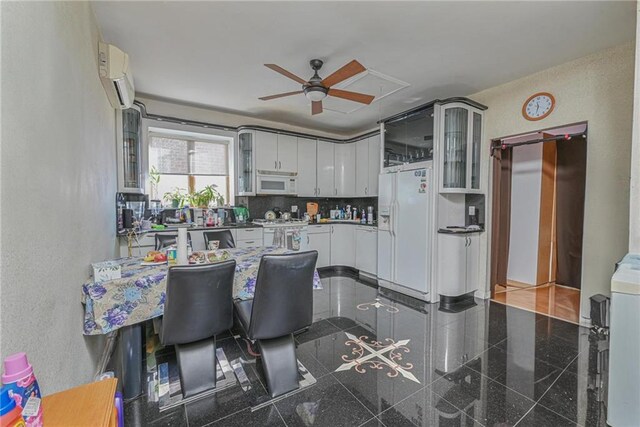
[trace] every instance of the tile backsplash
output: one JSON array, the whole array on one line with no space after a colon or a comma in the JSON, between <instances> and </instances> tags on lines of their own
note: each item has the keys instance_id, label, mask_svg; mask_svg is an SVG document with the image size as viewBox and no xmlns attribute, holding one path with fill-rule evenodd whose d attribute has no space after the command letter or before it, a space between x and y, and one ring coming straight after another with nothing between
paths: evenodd
<instances>
[{"instance_id":1,"label":"tile backsplash","mask_svg":"<svg viewBox=\"0 0 640 427\"><path fill-rule=\"evenodd\" d=\"M243 205L249 208L251 219L260 218L264 218L265 213L275 207L279 208L283 212L290 212L292 206L298 206L298 212L299 216L306 212L306 204L309 202L316 202L319 206L319 211L324 218L328 217L329 210L334 209L336 205L343 207L347 205L358 208L360 212L363 208L366 210L368 206L373 206L375 219L376 217L378 197L352 198L313 198L282 196L252 196L244 197L238 196L235 201L236 205Z\"/></svg>"}]
</instances>

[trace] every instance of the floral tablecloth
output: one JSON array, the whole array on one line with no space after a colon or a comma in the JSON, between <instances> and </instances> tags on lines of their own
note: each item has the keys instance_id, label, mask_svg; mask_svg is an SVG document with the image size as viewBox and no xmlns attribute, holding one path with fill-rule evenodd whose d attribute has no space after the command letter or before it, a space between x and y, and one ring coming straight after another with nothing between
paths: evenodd
<instances>
[{"instance_id":1,"label":"floral tablecloth","mask_svg":"<svg viewBox=\"0 0 640 427\"><path fill-rule=\"evenodd\" d=\"M82 285L82 301L85 307L84 324L84 335L106 334L124 326L136 324L162 315L166 296L166 278L168 265L141 266L142 258L141 257L115 259L121 267L121 278L100 283L89 281ZM258 269L262 256L268 254L282 254L292 252L286 249L275 247L254 247L225 249L237 263L233 288L233 298L250 299L254 293ZM314 274L314 289L323 289L317 271Z\"/></svg>"}]
</instances>

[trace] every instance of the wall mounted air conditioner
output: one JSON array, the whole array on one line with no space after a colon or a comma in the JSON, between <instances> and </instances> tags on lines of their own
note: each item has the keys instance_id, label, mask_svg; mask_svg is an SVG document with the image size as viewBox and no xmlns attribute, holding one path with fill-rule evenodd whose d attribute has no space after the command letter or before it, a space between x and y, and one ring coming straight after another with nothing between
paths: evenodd
<instances>
[{"instance_id":1,"label":"wall mounted air conditioner","mask_svg":"<svg viewBox=\"0 0 640 427\"><path fill-rule=\"evenodd\" d=\"M132 74L129 65L129 59L128 55L115 46L100 42L99 45L99 72L102 83L105 89L110 102L115 109L126 109L131 107L133 103L135 95L135 91Z\"/></svg>"}]
</instances>

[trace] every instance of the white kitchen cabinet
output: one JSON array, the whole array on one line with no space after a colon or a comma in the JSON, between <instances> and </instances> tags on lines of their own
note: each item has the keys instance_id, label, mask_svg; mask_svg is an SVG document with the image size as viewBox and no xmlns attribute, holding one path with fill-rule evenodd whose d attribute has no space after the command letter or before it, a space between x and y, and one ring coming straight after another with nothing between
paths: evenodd
<instances>
[{"instance_id":1,"label":"white kitchen cabinet","mask_svg":"<svg viewBox=\"0 0 640 427\"><path fill-rule=\"evenodd\" d=\"M143 183L142 179L143 173L142 147L143 143L142 122L142 116L138 107L135 106L121 111L116 111L116 125L118 184L118 191L128 193L143 193Z\"/></svg>"},{"instance_id":2,"label":"white kitchen cabinet","mask_svg":"<svg viewBox=\"0 0 640 427\"><path fill-rule=\"evenodd\" d=\"M278 164L277 172L288 173L294 173L298 172L298 144L297 137L288 135L278 134L277 137L278 142L277 146Z\"/></svg>"},{"instance_id":3,"label":"white kitchen cabinet","mask_svg":"<svg viewBox=\"0 0 640 427\"><path fill-rule=\"evenodd\" d=\"M440 233L438 236L438 280L439 294L452 297L463 295L477 290L479 282L478 272L479 258L479 236L477 233L471 234L448 234Z\"/></svg>"},{"instance_id":4,"label":"white kitchen cabinet","mask_svg":"<svg viewBox=\"0 0 640 427\"><path fill-rule=\"evenodd\" d=\"M256 168L259 171L278 172L278 135L274 133L258 131L255 131L255 138Z\"/></svg>"},{"instance_id":5,"label":"white kitchen cabinet","mask_svg":"<svg viewBox=\"0 0 640 427\"><path fill-rule=\"evenodd\" d=\"M377 228L368 226L356 226L355 239L356 237L355 252L355 268L362 272L372 275L377 275Z\"/></svg>"},{"instance_id":6,"label":"white kitchen cabinet","mask_svg":"<svg viewBox=\"0 0 640 427\"><path fill-rule=\"evenodd\" d=\"M334 147L338 144L319 140L317 143L317 196L328 197L335 195L334 176Z\"/></svg>"},{"instance_id":7,"label":"white kitchen cabinet","mask_svg":"<svg viewBox=\"0 0 640 427\"><path fill-rule=\"evenodd\" d=\"M237 158L236 162L237 170L237 180L236 195L241 196L255 196L255 131L243 130L238 132Z\"/></svg>"},{"instance_id":8,"label":"white kitchen cabinet","mask_svg":"<svg viewBox=\"0 0 640 427\"><path fill-rule=\"evenodd\" d=\"M366 197L369 184L369 140L366 138L355 142L356 150L356 191L355 195L359 197Z\"/></svg>"},{"instance_id":9,"label":"white kitchen cabinet","mask_svg":"<svg viewBox=\"0 0 640 427\"><path fill-rule=\"evenodd\" d=\"M369 160L368 165L369 169L368 174L368 183L366 195L370 197L378 195L378 176L380 173L380 150L381 140L380 133L369 138L368 139L368 152Z\"/></svg>"},{"instance_id":10,"label":"white kitchen cabinet","mask_svg":"<svg viewBox=\"0 0 640 427\"><path fill-rule=\"evenodd\" d=\"M335 167L334 178L334 195L340 197L348 197L355 196L356 192L356 146L352 143L347 144L335 144L334 151L334 163Z\"/></svg>"},{"instance_id":11,"label":"white kitchen cabinet","mask_svg":"<svg viewBox=\"0 0 640 427\"><path fill-rule=\"evenodd\" d=\"M308 240L309 250L314 250L318 251L318 257L316 267L319 268L326 267L331 265L331 225L309 225L307 229L308 231Z\"/></svg>"},{"instance_id":12,"label":"white kitchen cabinet","mask_svg":"<svg viewBox=\"0 0 640 427\"><path fill-rule=\"evenodd\" d=\"M331 224L331 251L330 262L332 266L342 266L355 267L355 235L356 227L349 224Z\"/></svg>"},{"instance_id":13,"label":"white kitchen cabinet","mask_svg":"<svg viewBox=\"0 0 640 427\"><path fill-rule=\"evenodd\" d=\"M297 151L298 177L297 184L298 196L305 197L312 197L317 196L316 174L317 168L316 140L302 138L298 138Z\"/></svg>"},{"instance_id":14,"label":"white kitchen cabinet","mask_svg":"<svg viewBox=\"0 0 640 427\"><path fill-rule=\"evenodd\" d=\"M298 156L297 151L297 139L295 136L285 135L268 132L255 131L256 149L256 168L259 172L292 173L297 173L297 163Z\"/></svg>"},{"instance_id":15,"label":"white kitchen cabinet","mask_svg":"<svg viewBox=\"0 0 640 427\"><path fill-rule=\"evenodd\" d=\"M453 103L442 106L440 140L441 141L440 156L441 173L440 188L440 193L480 193L480 162L483 112L464 103Z\"/></svg>"}]
</instances>

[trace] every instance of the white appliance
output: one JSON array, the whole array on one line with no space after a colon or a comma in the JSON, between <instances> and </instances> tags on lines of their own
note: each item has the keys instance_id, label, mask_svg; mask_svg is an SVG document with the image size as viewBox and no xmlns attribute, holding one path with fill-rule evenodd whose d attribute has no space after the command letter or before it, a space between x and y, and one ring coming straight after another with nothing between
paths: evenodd
<instances>
[{"instance_id":1,"label":"white appliance","mask_svg":"<svg viewBox=\"0 0 640 427\"><path fill-rule=\"evenodd\" d=\"M129 59L128 55L115 46L100 42L99 45L99 74L109 100L112 106L117 109L126 109L132 107L135 95L135 91L132 74L129 64Z\"/></svg>"},{"instance_id":2,"label":"white appliance","mask_svg":"<svg viewBox=\"0 0 640 427\"><path fill-rule=\"evenodd\" d=\"M270 194L293 195L297 195L297 177L289 175L279 175L257 174L257 194Z\"/></svg>"},{"instance_id":3,"label":"white appliance","mask_svg":"<svg viewBox=\"0 0 640 427\"><path fill-rule=\"evenodd\" d=\"M432 242L432 197L434 189L432 174L432 162L424 162L419 164L405 165L407 169L379 175L378 224L378 277L380 286L400 292L428 302L431 288Z\"/></svg>"}]
</instances>

